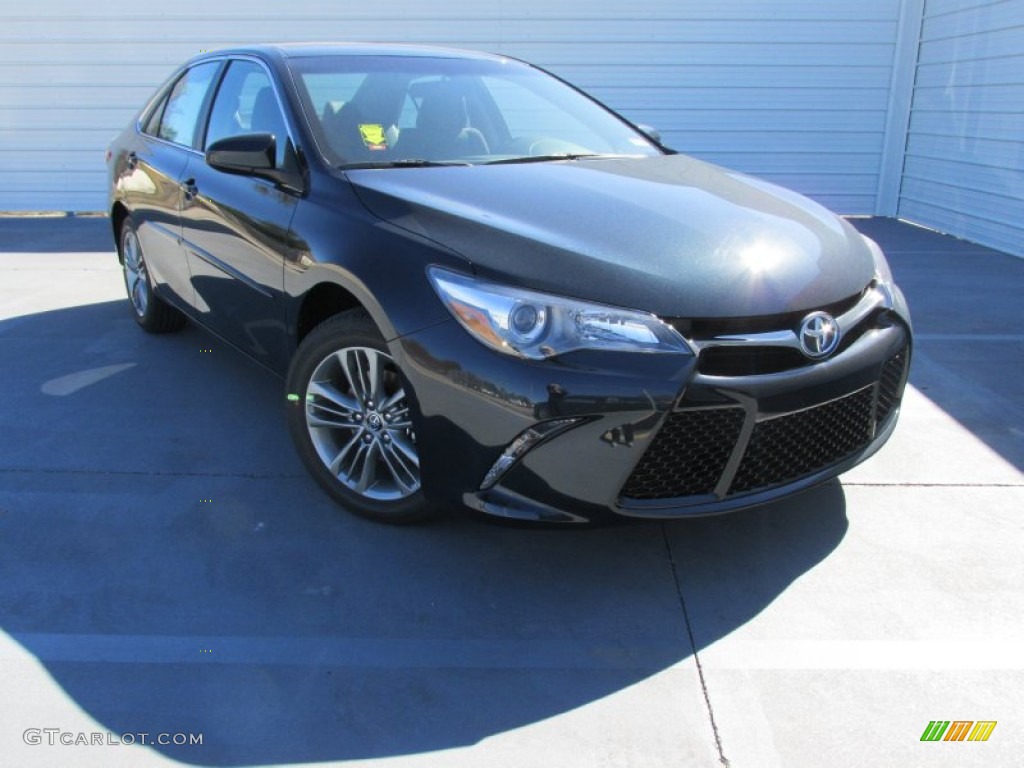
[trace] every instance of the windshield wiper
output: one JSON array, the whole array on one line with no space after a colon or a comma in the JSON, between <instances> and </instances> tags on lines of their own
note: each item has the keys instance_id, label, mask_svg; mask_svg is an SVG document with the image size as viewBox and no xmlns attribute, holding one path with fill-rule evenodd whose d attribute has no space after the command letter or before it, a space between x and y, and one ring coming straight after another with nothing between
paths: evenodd
<instances>
[{"instance_id":1,"label":"windshield wiper","mask_svg":"<svg viewBox=\"0 0 1024 768\"><path fill-rule=\"evenodd\" d=\"M568 160L575 160L600 157L615 157L612 155L606 155L595 153L554 153L556 154L521 156L519 157L506 158L490 161L486 163L487 165L502 164L519 164Z\"/></svg>"},{"instance_id":2,"label":"windshield wiper","mask_svg":"<svg viewBox=\"0 0 1024 768\"><path fill-rule=\"evenodd\" d=\"M464 161L445 161L414 158L404 158L387 161L372 161L342 164L338 167L342 170L377 169L388 168L409 168L467 166L472 164Z\"/></svg>"}]
</instances>

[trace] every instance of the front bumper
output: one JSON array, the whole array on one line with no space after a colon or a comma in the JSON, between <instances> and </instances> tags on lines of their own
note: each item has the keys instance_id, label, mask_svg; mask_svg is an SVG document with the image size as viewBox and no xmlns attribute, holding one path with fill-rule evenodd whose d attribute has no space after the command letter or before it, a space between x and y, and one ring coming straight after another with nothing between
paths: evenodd
<instances>
[{"instance_id":1,"label":"front bumper","mask_svg":"<svg viewBox=\"0 0 1024 768\"><path fill-rule=\"evenodd\" d=\"M583 522L618 517L669 518L718 513L767 503L835 477L877 451L893 432L909 368L912 335L901 296L896 304L864 319L854 339L825 361L778 372L749 375L711 375L701 372L695 356L616 353L574 353L561 360L530 362L501 355L477 344L452 321L394 342L394 351L417 399L422 421L417 431L424 491L437 502L463 505L494 516L558 522ZM539 422L567 418L580 420L529 450L488 489L481 489L484 478L514 439Z\"/></svg>"}]
</instances>

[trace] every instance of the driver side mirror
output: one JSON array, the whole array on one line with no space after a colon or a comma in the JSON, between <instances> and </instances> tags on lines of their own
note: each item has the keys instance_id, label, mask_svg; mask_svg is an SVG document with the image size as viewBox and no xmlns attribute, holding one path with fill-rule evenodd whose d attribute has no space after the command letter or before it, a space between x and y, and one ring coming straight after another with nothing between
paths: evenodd
<instances>
[{"instance_id":1,"label":"driver side mirror","mask_svg":"<svg viewBox=\"0 0 1024 768\"><path fill-rule=\"evenodd\" d=\"M301 194L304 189L304 178L298 167L295 151L290 142L287 144L284 167L277 167L276 162L277 146L275 136L269 133L254 133L226 137L210 144L205 153L205 158L208 165L223 172L269 179L287 189Z\"/></svg>"},{"instance_id":2,"label":"driver side mirror","mask_svg":"<svg viewBox=\"0 0 1024 768\"><path fill-rule=\"evenodd\" d=\"M274 135L266 133L259 133L226 137L211 144L206 150L205 157L208 165L224 172L259 176L275 169L276 143Z\"/></svg>"}]
</instances>

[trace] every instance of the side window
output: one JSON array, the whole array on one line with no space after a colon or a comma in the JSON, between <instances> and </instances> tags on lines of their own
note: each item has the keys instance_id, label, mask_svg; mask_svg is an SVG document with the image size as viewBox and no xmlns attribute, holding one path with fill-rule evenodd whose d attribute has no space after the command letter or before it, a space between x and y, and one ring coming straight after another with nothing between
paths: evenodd
<instances>
[{"instance_id":1,"label":"side window","mask_svg":"<svg viewBox=\"0 0 1024 768\"><path fill-rule=\"evenodd\" d=\"M159 128L160 119L162 115L169 95L165 93L150 110L142 122L142 132L149 135L156 136Z\"/></svg>"},{"instance_id":2,"label":"side window","mask_svg":"<svg viewBox=\"0 0 1024 768\"><path fill-rule=\"evenodd\" d=\"M206 136L206 147L220 139L231 136L255 133L269 133L275 136L277 143L276 163L279 168L283 166L287 139L288 135L285 122L269 76L261 66L251 61L237 60L232 61L215 97Z\"/></svg>"},{"instance_id":3,"label":"side window","mask_svg":"<svg viewBox=\"0 0 1024 768\"><path fill-rule=\"evenodd\" d=\"M181 145L192 146L196 133L198 120L205 98L219 66L219 62L207 62L193 67L183 74L171 91L164 109L157 134L158 137Z\"/></svg>"}]
</instances>

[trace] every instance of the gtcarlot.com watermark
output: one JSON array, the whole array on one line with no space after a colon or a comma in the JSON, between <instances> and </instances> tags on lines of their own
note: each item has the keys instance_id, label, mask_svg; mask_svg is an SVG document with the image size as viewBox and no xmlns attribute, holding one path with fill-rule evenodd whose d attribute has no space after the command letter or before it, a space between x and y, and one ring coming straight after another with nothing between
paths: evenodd
<instances>
[{"instance_id":1,"label":"gtcarlot.com watermark","mask_svg":"<svg viewBox=\"0 0 1024 768\"><path fill-rule=\"evenodd\" d=\"M29 728L24 731L22 737L25 744L32 746L40 745L55 746L97 746L120 745L179 746L201 746L203 742L203 733L152 733L144 732L115 734L110 732L102 732L66 731L59 728Z\"/></svg>"}]
</instances>

